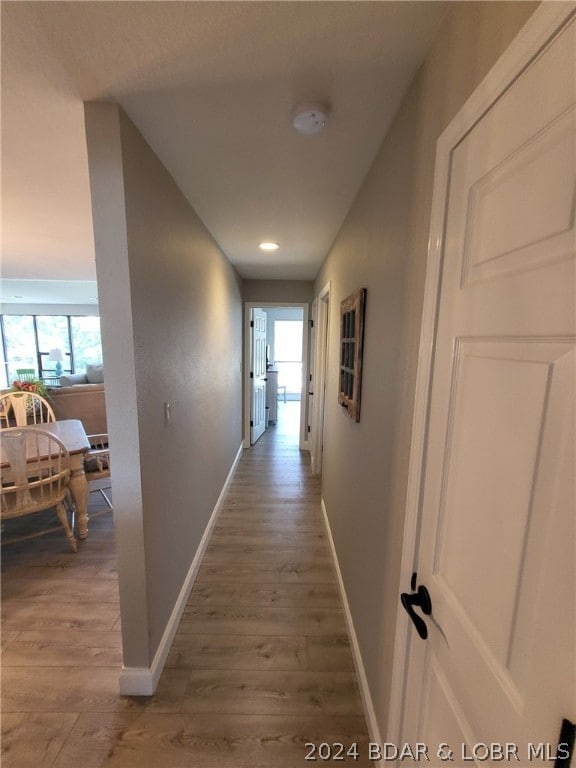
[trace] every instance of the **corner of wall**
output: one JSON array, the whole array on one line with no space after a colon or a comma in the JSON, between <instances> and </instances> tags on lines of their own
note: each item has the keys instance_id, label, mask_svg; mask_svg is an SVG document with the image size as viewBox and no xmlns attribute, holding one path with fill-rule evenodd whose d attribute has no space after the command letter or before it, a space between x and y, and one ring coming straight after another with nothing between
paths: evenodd
<instances>
[{"instance_id":1,"label":"corner of wall","mask_svg":"<svg viewBox=\"0 0 576 768\"><path fill-rule=\"evenodd\" d=\"M135 667L123 666L120 673L119 682L119 687L121 695L142 696L150 696L154 694L175 636L190 593L192 589L208 544L209 539L233 475L242 454L243 448L241 444L232 464L204 532L177 599L175 603L160 642L149 667Z\"/></svg>"}]
</instances>

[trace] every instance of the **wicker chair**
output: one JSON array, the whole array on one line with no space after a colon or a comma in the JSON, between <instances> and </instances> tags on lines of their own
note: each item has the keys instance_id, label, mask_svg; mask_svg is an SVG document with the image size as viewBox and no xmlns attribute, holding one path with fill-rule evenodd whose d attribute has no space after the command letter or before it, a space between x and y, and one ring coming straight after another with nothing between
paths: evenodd
<instances>
[{"instance_id":1,"label":"wicker chair","mask_svg":"<svg viewBox=\"0 0 576 768\"><path fill-rule=\"evenodd\" d=\"M108 444L108 434L87 435L92 449L85 454L84 465L86 477L90 486L94 481L110 478L111 473L110 468L110 460ZM111 489L111 485L101 486L90 489L90 493L99 491L109 508L113 510L113 505L106 491Z\"/></svg>"},{"instance_id":2,"label":"wicker chair","mask_svg":"<svg viewBox=\"0 0 576 768\"><path fill-rule=\"evenodd\" d=\"M39 424L56 421L54 411L48 402L38 394L31 392L8 392L0 396L0 428L15 426L25 426L29 424Z\"/></svg>"},{"instance_id":3,"label":"wicker chair","mask_svg":"<svg viewBox=\"0 0 576 768\"><path fill-rule=\"evenodd\" d=\"M2 521L31 514L55 507L59 521L64 530L72 551L76 552L77 544L69 523L64 505L71 474L69 453L63 443L56 437L40 429L30 428L24 431L17 428L3 430L1 447L2 457L2 484L0 492L0 517Z\"/></svg>"}]
</instances>

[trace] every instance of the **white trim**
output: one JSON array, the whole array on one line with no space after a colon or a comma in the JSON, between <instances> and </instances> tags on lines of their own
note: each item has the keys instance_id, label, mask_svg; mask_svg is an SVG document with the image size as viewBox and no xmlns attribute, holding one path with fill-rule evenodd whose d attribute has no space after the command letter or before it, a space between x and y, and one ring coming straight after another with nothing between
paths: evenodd
<instances>
[{"instance_id":1,"label":"white trim","mask_svg":"<svg viewBox=\"0 0 576 768\"><path fill-rule=\"evenodd\" d=\"M310 305L305 303L303 314L303 335L302 358L302 375L300 405L300 425L299 448L302 451L308 451L308 433L307 429L308 423L308 398L307 394L308 390L309 374L310 367L309 354L310 326Z\"/></svg>"},{"instance_id":2,"label":"white trim","mask_svg":"<svg viewBox=\"0 0 576 768\"><path fill-rule=\"evenodd\" d=\"M311 470L314 475L314 442L316 411L317 410L315 389L316 381L316 364L318 353L317 345L318 323L317 298L312 301L310 308L309 335L309 346L308 350L309 360L309 370L306 390L307 392L307 432L306 439L308 443L308 450L310 454Z\"/></svg>"},{"instance_id":3,"label":"white trim","mask_svg":"<svg viewBox=\"0 0 576 768\"><path fill-rule=\"evenodd\" d=\"M452 149L519 75L528 64L574 12L574 3L543 3L538 8L444 131L438 140L437 145L425 290L423 308L412 430L400 583L402 589L409 585L411 575L417 568L422 476L424 472L430 390L443 248L443 233L450 159ZM389 741L400 744L409 633L409 622L398 601L395 643L389 715L386 734Z\"/></svg>"},{"instance_id":4,"label":"white trim","mask_svg":"<svg viewBox=\"0 0 576 768\"><path fill-rule=\"evenodd\" d=\"M251 430L250 426L251 408L251 386L250 379L251 357L251 347L252 337L250 324L251 316L251 304L245 304L244 319L244 373L243 377L244 399L244 424L243 447L247 450L251 445Z\"/></svg>"},{"instance_id":5,"label":"white trim","mask_svg":"<svg viewBox=\"0 0 576 768\"><path fill-rule=\"evenodd\" d=\"M154 694L156 686L151 668L145 667L125 667L123 666L120 671L119 680L119 691L121 695L140 696L150 696Z\"/></svg>"},{"instance_id":6,"label":"white trim","mask_svg":"<svg viewBox=\"0 0 576 768\"><path fill-rule=\"evenodd\" d=\"M153 695L162 672L201 563L214 525L234 473L243 451L242 444L238 450L210 517L190 567L172 611L150 667L122 667L119 679L119 687L121 695L144 696Z\"/></svg>"},{"instance_id":7,"label":"white trim","mask_svg":"<svg viewBox=\"0 0 576 768\"><path fill-rule=\"evenodd\" d=\"M334 564L348 632L350 640L353 658L370 739L372 743L382 744L380 733L370 692L352 616L333 538L324 499L322 497L321 504L323 518Z\"/></svg>"},{"instance_id":8,"label":"white trim","mask_svg":"<svg viewBox=\"0 0 576 768\"><path fill-rule=\"evenodd\" d=\"M243 448L251 448L250 416L251 406L251 382L250 378L251 354L251 342L250 311L255 308L301 308L303 312L302 376L300 400L301 406L300 411L299 450L309 450L307 446L307 386L309 367L308 355L309 323L309 314L310 302L276 302L246 301L244 305L244 374L243 378L244 396L244 425Z\"/></svg>"},{"instance_id":9,"label":"white trim","mask_svg":"<svg viewBox=\"0 0 576 768\"><path fill-rule=\"evenodd\" d=\"M330 297L331 285L330 280L318 294L315 300L316 304L316 315L314 319L316 326L316 342L315 359L312 363L313 367L313 387L315 400L314 415L312 426L312 433L309 439L311 444L311 470L313 475L321 475L322 471L326 397L326 387L328 359L330 314Z\"/></svg>"}]
</instances>

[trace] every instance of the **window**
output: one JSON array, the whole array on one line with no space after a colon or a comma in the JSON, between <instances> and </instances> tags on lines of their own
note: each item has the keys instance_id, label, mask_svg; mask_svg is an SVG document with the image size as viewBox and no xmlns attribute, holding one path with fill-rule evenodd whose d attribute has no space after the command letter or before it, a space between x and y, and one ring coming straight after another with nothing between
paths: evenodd
<instances>
[{"instance_id":1,"label":"window","mask_svg":"<svg viewBox=\"0 0 576 768\"><path fill-rule=\"evenodd\" d=\"M63 352L64 356L62 363L62 372L67 373L72 372L68 320L67 316L36 316L36 323L38 343L38 350L40 358L41 372L41 376L46 377L55 377L54 369L57 362L49 360L49 354L52 349L58 348Z\"/></svg>"},{"instance_id":2,"label":"window","mask_svg":"<svg viewBox=\"0 0 576 768\"><path fill-rule=\"evenodd\" d=\"M359 289L341 302L340 363L339 390L338 402L355 422L360 422L360 404L362 369L364 318L366 289Z\"/></svg>"},{"instance_id":3,"label":"window","mask_svg":"<svg viewBox=\"0 0 576 768\"><path fill-rule=\"evenodd\" d=\"M34 369L35 375L38 376L38 360L36 340L33 320L33 316L17 316L5 315L3 319L2 325L6 363L5 379L2 383L4 387L9 386L13 380L18 377L17 370L22 369Z\"/></svg>"},{"instance_id":4,"label":"window","mask_svg":"<svg viewBox=\"0 0 576 768\"><path fill-rule=\"evenodd\" d=\"M50 350L57 348L64 352L63 372L84 373L87 364L101 363L102 355L99 317L94 316L44 315L2 315L0 324L3 365L0 371L0 388L8 387L18 376L18 369L33 369L35 376L43 377L51 384L55 383L55 362L49 359Z\"/></svg>"},{"instance_id":5,"label":"window","mask_svg":"<svg viewBox=\"0 0 576 768\"><path fill-rule=\"evenodd\" d=\"M100 330L100 321L99 317L82 316L74 316L70 318L71 322L72 343L74 354L74 365L75 371L81 372L85 370L87 364L99 364L102 360L102 354Z\"/></svg>"},{"instance_id":6,"label":"window","mask_svg":"<svg viewBox=\"0 0 576 768\"><path fill-rule=\"evenodd\" d=\"M274 357L275 365L278 370L278 386L286 386L286 394L300 394L302 387L302 340L303 322L299 320L274 320Z\"/></svg>"}]
</instances>

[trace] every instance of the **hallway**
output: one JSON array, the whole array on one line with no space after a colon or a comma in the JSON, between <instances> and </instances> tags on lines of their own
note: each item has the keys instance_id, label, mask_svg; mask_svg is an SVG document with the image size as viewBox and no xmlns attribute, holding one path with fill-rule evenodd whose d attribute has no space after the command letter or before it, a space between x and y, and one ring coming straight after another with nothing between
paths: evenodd
<instances>
[{"instance_id":1,"label":"hallway","mask_svg":"<svg viewBox=\"0 0 576 768\"><path fill-rule=\"evenodd\" d=\"M64 550L56 535L17 546L20 554L4 554L3 606L7 644L3 657L4 719L3 768L22 768L33 765L45 768L137 768L177 767L292 768L305 764L306 742L358 744L360 756L355 765L370 765L366 757L368 738L327 538L321 517L319 480L309 477L309 455L298 450L296 403L279 404L279 424L271 427L254 447L243 454L227 494L155 695L145 700L114 696L118 649L86 647L89 669L78 666L83 655L69 647L94 644L98 632L89 631L89 614L104 611L109 646L118 642L117 603L86 603L86 616L76 602L77 622L71 618L71 607L55 609L15 560L26 557L25 548ZM111 515L95 518L89 540L79 550L77 568L95 564L90 555L108 556L106 601L118 599L110 589ZM76 569L55 564L65 558L53 555L54 568L46 567L43 582L57 574L65 595L73 591ZM20 599L10 597L16 587ZM44 612L35 612L35 600Z\"/></svg>"}]
</instances>

